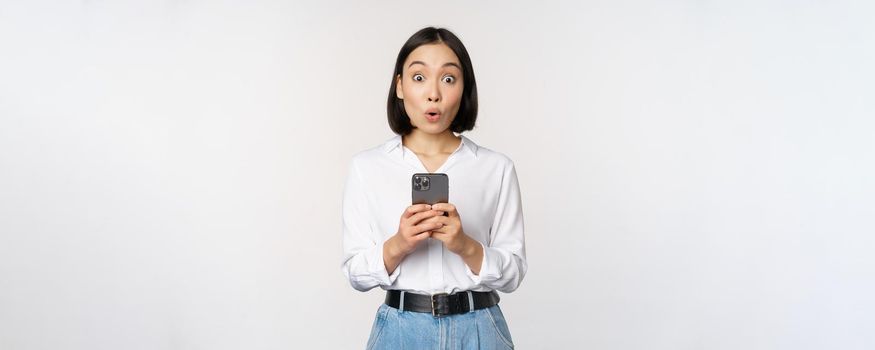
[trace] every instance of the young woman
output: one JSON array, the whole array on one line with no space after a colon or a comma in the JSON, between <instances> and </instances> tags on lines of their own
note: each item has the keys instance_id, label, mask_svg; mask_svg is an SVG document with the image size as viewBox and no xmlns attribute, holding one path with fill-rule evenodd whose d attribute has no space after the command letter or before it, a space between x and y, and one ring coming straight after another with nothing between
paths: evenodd
<instances>
[{"instance_id":1,"label":"young woman","mask_svg":"<svg viewBox=\"0 0 875 350\"><path fill-rule=\"evenodd\" d=\"M398 53L388 98L388 123L397 135L380 145L356 154L351 161L343 199L343 271L355 290L365 291L378 287L387 290L385 302L378 308L367 349L513 349L512 339L498 303L498 291L508 293L517 289L527 270L521 200L514 164L507 156L476 144L460 133L474 128L477 115L477 93L473 68L467 51L459 39L448 30L429 27L421 30L410 37ZM445 173L449 179L449 203L411 205L411 178L414 173Z\"/></svg>"}]
</instances>

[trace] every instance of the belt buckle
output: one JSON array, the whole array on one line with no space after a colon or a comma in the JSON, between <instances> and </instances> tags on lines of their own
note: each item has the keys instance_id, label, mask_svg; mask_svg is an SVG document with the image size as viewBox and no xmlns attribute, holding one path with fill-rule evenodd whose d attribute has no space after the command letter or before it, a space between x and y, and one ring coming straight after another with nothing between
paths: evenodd
<instances>
[{"instance_id":1,"label":"belt buckle","mask_svg":"<svg viewBox=\"0 0 875 350\"><path fill-rule=\"evenodd\" d=\"M449 312L448 295L447 293L440 293L431 295L432 303L432 313L433 317L437 317L442 316L447 314L441 312L444 310L440 310L439 306L443 306L447 309L446 312ZM443 298L442 303L437 300ZM443 305L437 305L441 303Z\"/></svg>"}]
</instances>

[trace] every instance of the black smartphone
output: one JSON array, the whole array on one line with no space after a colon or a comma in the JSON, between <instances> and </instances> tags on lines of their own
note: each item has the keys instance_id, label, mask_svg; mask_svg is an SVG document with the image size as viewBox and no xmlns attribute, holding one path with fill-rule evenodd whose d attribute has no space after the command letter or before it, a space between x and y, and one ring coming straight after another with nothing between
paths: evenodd
<instances>
[{"instance_id":1,"label":"black smartphone","mask_svg":"<svg viewBox=\"0 0 875 350\"><path fill-rule=\"evenodd\" d=\"M412 204L426 204L449 203L448 188L448 178L447 174L439 173L417 173L412 175Z\"/></svg>"}]
</instances>

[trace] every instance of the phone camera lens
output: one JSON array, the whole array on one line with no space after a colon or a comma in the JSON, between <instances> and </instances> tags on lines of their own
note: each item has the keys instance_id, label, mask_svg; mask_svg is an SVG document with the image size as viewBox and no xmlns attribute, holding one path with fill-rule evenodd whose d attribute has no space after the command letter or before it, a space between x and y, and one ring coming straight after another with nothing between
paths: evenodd
<instances>
[{"instance_id":1,"label":"phone camera lens","mask_svg":"<svg viewBox=\"0 0 875 350\"><path fill-rule=\"evenodd\" d=\"M414 188L419 191L428 191L429 187L429 181L428 177L422 176L415 176L414 179Z\"/></svg>"}]
</instances>

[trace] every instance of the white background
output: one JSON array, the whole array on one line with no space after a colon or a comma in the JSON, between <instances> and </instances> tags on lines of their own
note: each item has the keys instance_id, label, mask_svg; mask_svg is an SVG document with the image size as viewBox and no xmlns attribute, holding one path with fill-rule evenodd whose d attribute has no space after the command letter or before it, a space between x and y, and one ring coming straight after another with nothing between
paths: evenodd
<instances>
[{"instance_id":1,"label":"white background","mask_svg":"<svg viewBox=\"0 0 875 350\"><path fill-rule=\"evenodd\" d=\"M356 293L341 274L340 201L347 162L353 154L393 136L385 121L385 103L396 53L411 34L427 25L445 26L458 34L470 51L479 85L481 109L477 128L467 135L480 144L509 155L517 165L526 217L529 272L518 292L503 295L502 306L519 349L875 349L875 156L875 6L869 1L630 1L526 4L474 2L302 3L257 1L3 1L0 5L0 349L363 349L382 293Z\"/></svg>"}]
</instances>

